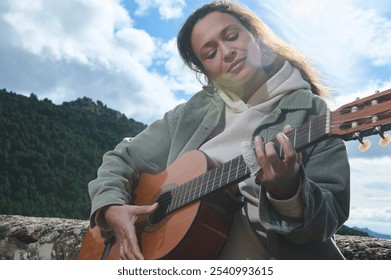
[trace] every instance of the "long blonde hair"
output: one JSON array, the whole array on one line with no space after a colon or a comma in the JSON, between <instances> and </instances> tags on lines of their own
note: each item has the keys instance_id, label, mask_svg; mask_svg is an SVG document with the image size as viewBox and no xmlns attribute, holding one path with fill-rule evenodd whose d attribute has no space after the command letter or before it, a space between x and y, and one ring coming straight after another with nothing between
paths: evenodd
<instances>
[{"instance_id":1,"label":"long blonde hair","mask_svg":"<svg viewBox=\"0 0 391 280\"><path fill-rule=\"evenodd\" d=\"M196 56L191 45L191 36L195 24L207 15L213 12L220 12L230 14L240 21L247 30L256 38L260 38L261 46L275 56L272 63L265 69L266 73L274 74L280 69L284 61L288 61L301 72L303 77L311 86L311 91L315 94L325 97L329 94L329 89L322 84L318 73L307 59L293 47L278 37L257 15L247 8L231 1L214 1L204 5L193 12L186 20L178 34L177 41L178 50L184 62L187 65L198 74L204 74L204 69L201 63Z\"/></svg>"}]
</instances>

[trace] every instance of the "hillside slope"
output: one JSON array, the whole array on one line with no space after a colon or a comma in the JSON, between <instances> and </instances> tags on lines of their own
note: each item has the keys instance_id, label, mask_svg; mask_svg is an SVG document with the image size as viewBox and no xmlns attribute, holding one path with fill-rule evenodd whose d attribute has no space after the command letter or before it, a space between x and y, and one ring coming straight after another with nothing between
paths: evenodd
<instances>
[{"instance_id":1,"label":"hillside slope","mask_svg":"<svg viewBox=\"0 0 391 280\"><path fill-rule=\"evenodd\" d=\"M95 103L90 98L85 98L55 106L49 99L40 100L33 94L28 97L9 92L4 89L0 92L0 214L15 214L32 216L76 218L88 218L90 207L90 203L87 191L87 185L90 180L96 177L96 172L101 162L103 153L111 149L125 137L135 136L147 126L132 119L127 119L123 114L108 108L100 102Z\"/></svg>"}]
</instances>

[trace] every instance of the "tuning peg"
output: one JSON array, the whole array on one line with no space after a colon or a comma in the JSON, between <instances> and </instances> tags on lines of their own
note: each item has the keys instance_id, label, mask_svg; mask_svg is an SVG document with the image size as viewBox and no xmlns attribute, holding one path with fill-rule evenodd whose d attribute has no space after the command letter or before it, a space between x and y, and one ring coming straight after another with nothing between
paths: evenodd
<instances>
[{"instance_id":1,"label":"tuning peg","mask_svg":"<svg viewBox=\"0 0 391 280\"><path fill-rule=\"evenodd\" d=\"M360 143L358 150L359 149L360 152L364 152L368 150L371 146L371 142L368 140L362 140L360 141L361 145Z\"/></svg>"},{"instance_id":2,"label":"tuning peg","mask_svg":"<svg viewBox=\"0 0 391 280\"><path fill-rule=\"evenodd\" d=\"M381 138L379 142L379 145L384 148L384 147L388 146L391 141L391 136L388 134L384 134L384 133L379 125L378 127L375 127L374 132L380 135Z\"/></svg>"},{"instance_id":3,"label":"tuning peg","mask_svg":"<svg viewBox=\"0 0 391 280\"><path fill-rule=\"evenodd\" d=\"M379 145L384 148L384 147L388 146L391 141L391 135L387 134L382 134L384 133L380 134L381 138L379 142Z\"/></svg>"},{"instance_id":4,"label":"tuning peg","mask_svg":"<svg viewBox=\"0 0 391 280\"><path fill-rule=\"evenodd\" d=\"M384 147L388 146L388 145L391 141L391 135L387 134L385 135L380 139L379 144L380 146L384 148Z\"/></svg>"},{"instance_id":5,"label":"tuning peg","mask_svg":"<svg viewBox=\"0 0 391 280\"><path fill-rule=\"evenodd\" d=\"M360 152L364 152L368 150L371 146L371 142L368 140L363 140L363 137L359 134L361 133L356 132L353 136L353 139L355 139L359 141L361 143L358 148Z\"/></svg>"}]
</instances>

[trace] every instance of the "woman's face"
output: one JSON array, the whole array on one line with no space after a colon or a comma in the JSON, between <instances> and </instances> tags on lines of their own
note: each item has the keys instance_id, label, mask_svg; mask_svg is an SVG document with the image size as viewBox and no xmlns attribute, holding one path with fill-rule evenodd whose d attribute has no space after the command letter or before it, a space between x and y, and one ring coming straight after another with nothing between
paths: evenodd
<instances>
[{"instance_id":1,"label":"woman's face","mask_svg":"<svg viewBox=\"0 0 391 280\"><path fill-rule=\"evenodd\" d=\"M216 12L212 12L197 22L194 27L192 32L191 41L192 47L195 54L204 67L204 74L210 79L222 83L226 83L233 87L241 86L245 90L251 88L258 88L264 82L261 75L265 76L261 66L261 60L262 56L259 45L250 32L233 16L226 13Z\"/></svg>"}]
</instances>

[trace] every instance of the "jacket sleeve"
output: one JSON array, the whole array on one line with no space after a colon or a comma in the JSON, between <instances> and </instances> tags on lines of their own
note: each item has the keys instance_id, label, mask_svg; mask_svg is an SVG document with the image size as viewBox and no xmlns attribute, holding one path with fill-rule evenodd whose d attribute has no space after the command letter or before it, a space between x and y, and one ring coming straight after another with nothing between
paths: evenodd
<instances>
[{"instance_id":1,"label":"jacket sleeve","mask_svg":"<svg viewBox=\"0 0 391 280\"><path fill-rule=\"evenodd\" d=\"M347 153L345 145L343 141L337 138L328 138L315 145L308 148L302 152L303 158L303 162L300 168L301 184L301 193L304 204L304 210L302 218L291 218L280 215L273 207L267 197L266 191L262 187L260 202L260 216L261 222L265 229L279 234L283 236L291 242L300 244L310 241L325 241L332 237L342 224L348 219L350 204L350 171Z\"/></svg>"},{"instance_id":2,"label":"jacket sleeve","mask_svg":"<svg viewBox=\"0 0 391 280\"><path fill-rule=\"evenodd\" d=\"M93 228L96 225L95 220L95 216L98 210L107 205L115 204L120 205L133 203L131 195L141 173L157 173L161 171L166 167L168 155L171 143L171 134L168 124L173 122L172 115L175 115L175 110L165 114L163 118L153 123L142 132L132 139L126 138L113 149L104 154L102 165L98 168L97 177L88 184L88 189L91 201L91 208L90 223ZM98 221L102 221L101 216Z\"/></svg>"}]
</instances>

